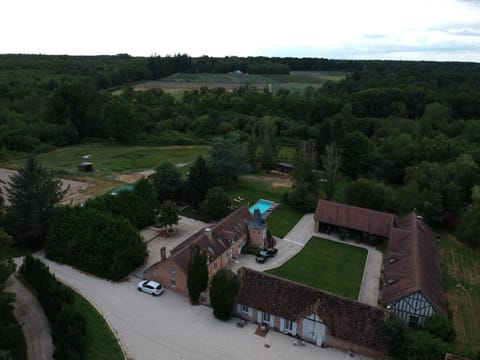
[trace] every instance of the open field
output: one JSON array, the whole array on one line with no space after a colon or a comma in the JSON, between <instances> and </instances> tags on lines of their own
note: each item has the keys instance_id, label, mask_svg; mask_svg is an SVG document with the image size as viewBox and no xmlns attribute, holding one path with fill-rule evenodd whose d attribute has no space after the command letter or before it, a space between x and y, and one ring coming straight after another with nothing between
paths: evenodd
<instances>
[{"instance_id":1,"label":"open field","mask_svg":"<svg viewBox=\"0 0 480 360\"><path fill-rule=\"evenodd\" d=\"M459 242L451 234L442 234L440 245L441 264L444 282L444 289L446 294L448 305L457 333L456 347L458 352L463 352L472 353L480 351L480 249L474 250Z\"/></svg>"},{"instance_id":2,"label":"open field","mask_svg":"<svg viewBox=\"0 0 480 360\"><path fill-rule=\"evenodd\" d=\"M208 73L194 74L175 74L160 80L143 82L134 86L134 90L162 89L168 92L173 92L177 97L180 90L194 90L202 87L215 88L221 87L230 91L238 87L247 85L261 89L268 88L270 84L274 93L281 89L286 89L292 91L303 91L306 87L321 88L326 81L339 81L345 78L349 74L341 72L322 72L300 71L294 71L287 75L275 74L264 74L260 75L252 74L212 74Z\"/></svg>"},{"instance_id":3,"label":"open field","mask_svg":"<svg viewBox=\"0 0 480 360\"><path fill-rule=\"evenodd\" d=\"M279 268L268 270L268 273L301 283L336 294L356 300L359 293L368 250L315 237L312 237L300 252Z\"/></svg>"},{"instance_id":4,"label":"open field","mask_svg":"<svg viewBox=\"0 0 480 360\"><path fill-rule=\"evenodd\" d=\"M160 162L169 161L180 167L190 164L200 155L207 156L210 147L205 145L193 146L169 146L163 147L153 146L149 147L145 146L128 146L96 144L89 145L79 145L63 148L50 152L37 155L36 159L44 166L54 171L58 172L61 176L66 175L78 177L100 177L113 180L119 175L128 172L138 172L155 168ZM88 154L92 156L92 160L95 172L92 174L79 173L76 166L83 161L81 157ZM10 160L3 164L4 167L15 168L23 166L25 162L24 158Z\"/></svg>"}]
</instances>

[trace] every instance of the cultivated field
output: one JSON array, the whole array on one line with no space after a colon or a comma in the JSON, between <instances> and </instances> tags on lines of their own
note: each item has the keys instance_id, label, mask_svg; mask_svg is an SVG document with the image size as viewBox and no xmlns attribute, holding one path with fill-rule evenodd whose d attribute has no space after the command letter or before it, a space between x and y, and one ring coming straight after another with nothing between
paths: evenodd
<instances>
[{"instance_id":1,"label":"cultivated field","mask_svg":"<svg viewBox=\"0 0 480 360\"><path fill-rule=\"evenodd\" d=\"M320 72L296 71L285 75L265 74L261 75L249 74L175 74L157 81L148 81L134 86L134 90L162 89L178 96L180 91L193 90L205 87L212 88L216 88L220 87L230 91L241 86L246 85L260 89L269 88L275 93L281 89L287 89L291 91L303 91L306 87L321 88L326 81L339 81L345 78L349 74L341 72Z\"/></svg>"},{"instance_id":2,"label":"cultivated field","mask_svg":"<svg viewBox=\"0 0 480 360\"><path fill-rule=\"evenodd\" d=\"M459 352L480 352L480 346L480 300L480 250L474 250L457 241L453 236L446 234L441 237L440 248L442 269L444 281L444 287L447 298L449 310L451 313L457 333L456 347Z\"/></svg>"},{"instance_id":3,"label":"cultivated field","mask_svg":"<svg viewBox=\"0 0 480 360\"><path fill-rule=\"evenodd\" d=\"M366 249L351 246L316 237L312 237L300 252L279 268L268 270L268 273L301 283L336 294L356 300L359 293L364 269L367 255Z\"/></svg>"}]
</instances>

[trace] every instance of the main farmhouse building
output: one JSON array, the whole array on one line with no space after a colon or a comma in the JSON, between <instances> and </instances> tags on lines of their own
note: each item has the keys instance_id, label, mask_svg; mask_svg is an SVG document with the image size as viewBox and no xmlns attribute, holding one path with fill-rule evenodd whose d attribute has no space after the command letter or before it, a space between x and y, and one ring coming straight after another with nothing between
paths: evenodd
<instances>
[{"instance_id":1,"label":"main farmhouse building","mask_svg":"<svg viewBox=\"0 0 480 360\"><path fill-rule=\"evenodd\" d=\"M435 236L432 230L422 218L414 213L399 218L392 214L372 210L324 200L319 200L314 217L315 223L315 231L334 231L340 229L346 229L353 232L384 237L388 237L388 246L383 267L383 280L381 294L381 300L395 315L411 325L424 325L425 319L434 314L446 314L446 303L442 285L441 271L437 246Z\"/></svg>"},{"instance_id":2,"label":"main farmhouse building","mask_svg":"<svg viewBox=\"0 0 480 360\"><path fill-rule=\"evenodd\" d=\"M143 277L149 280L154 280L160 283L165 287L173 289L184 295L188 295L187 280L188 269L192 247L197 245L207 254L209 278L219 270L232 264L239 255L243 246L248 245L261 248L267 246L266 223L257 209L252 215L247 207L243 206L233 212L215 225L200 230L172 249L168 258L165 250L161 250L161 260L153 265L144 272Z\"/></svg>"}]
</instances>

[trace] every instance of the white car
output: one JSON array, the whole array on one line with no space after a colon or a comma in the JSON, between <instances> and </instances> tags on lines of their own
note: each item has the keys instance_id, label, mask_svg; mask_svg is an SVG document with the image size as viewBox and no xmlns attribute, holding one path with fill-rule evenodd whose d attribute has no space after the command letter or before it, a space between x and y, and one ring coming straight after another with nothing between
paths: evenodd
<instances>
[{"instance_id":1,"label":"white car","mask_svg":"<svg viewBox=\"0 0 480 360\"><path fill-rule=\"evenodd\" d=\"M154 296L158 296L163 293L164 290L162 286L157 282L149 280L145 280L138 283L138 291L142 291L146 293L151 294Z\"/></svg>"}]
</instances>

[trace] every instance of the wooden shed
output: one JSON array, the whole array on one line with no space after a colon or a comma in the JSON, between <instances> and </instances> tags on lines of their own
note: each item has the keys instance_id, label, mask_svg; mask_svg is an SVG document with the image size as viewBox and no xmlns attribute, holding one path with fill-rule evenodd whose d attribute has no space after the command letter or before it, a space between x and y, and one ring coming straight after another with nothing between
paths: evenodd
<instances>
[{"instance_id":1,"label":"wooden shed","mask_svg":"<svg viewBox=\"0 0 480 360\"><path fill-rule=\"evenodd\" d=\"M94 171L93 167L93 163L89 162L83 162L78 165L78 171L83 172L92 172Z\"/></svg>"}]
</instances>

